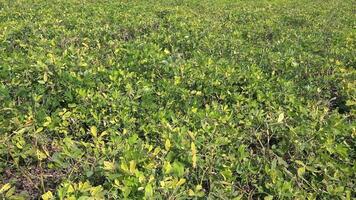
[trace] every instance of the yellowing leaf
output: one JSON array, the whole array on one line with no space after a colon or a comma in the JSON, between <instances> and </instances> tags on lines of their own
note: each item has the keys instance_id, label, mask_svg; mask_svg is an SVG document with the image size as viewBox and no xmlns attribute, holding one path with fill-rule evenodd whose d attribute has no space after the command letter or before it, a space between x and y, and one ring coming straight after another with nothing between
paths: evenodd
<instances>
[{"instance_id":1,"label":"yellowing leaf","mask_svg":"<svg viewBox=\"0 0 356 200\"><path fill-rule=\"evenodd\" d=\"M170 54L170 51L168 49L164 49L164 53L166 54Z\"/></svg>"},{"instance_id":2,"label":"yellowing leaf","mask_svg":"<svg viewBox=\"0 0 356 200\"><path fill-rule=\"evenodd\" d=\"M38 160L41 160L39 161L46 159L47 157L47 155L38 149L37 148L36 153Z\"/></svg>"},{"instance_id":3,"label":"yellowing leaf","mask_svg":"<svg viewBox=\"0 0 356 200\"><path fill-rule=\"evenodd\" d=\"M202 185L198 184L200 185L197 185L195 189L197 190L195 191L199 191L203 189Z\"/></svg>"},{"instance_id":4,"label":"yellowing leaf","mask_svg":"<svg viewBox=\"0 0 356 200\"><path fill-rule=\"evenodd\" d=\"M168 152L169 151L171 147L171 143L169 139L168 138L165 142L165 148Z\"/></svg>"},{"instance_id":5,"label":"yellowing leaf","mask_svg":"<svg viewBox=\"0 0 356 200\"><path fill-rule=\"evenodd\" d=\"M169 163L171 162L164 162L164 164L163 168L165 173L167 174L171 172L172 168L171 164Z\"/></svg>"},{"instance_id":6,"label":"yellowing leaf","mask_svg":"<svg viewBox=\"0 0 356 200\"><path fill-rule=\"evenodd\" d=\"M79 182L77 189L80 190L85 191L90 190L91 186L92 187L90 183L87 181L83 182Z\"/></svg>"},{"instance_id":7,"label":"yellowing leaf","mask_svg":"<svg viewBox=\"0 0 356 200\"><path fill-rule=\"evenodd\" d=\"M196 154L196 147L194 143L192 141L191 146L192 160L193 169L194 168L196 168L197 157Z\"/></svg>"},{"instance_id":8,"label":"yellowing leaf","mask_svg":"<svg viewBox=\"0 0 356 200\"><path fill-rule=\"evenodd\" d=\"M104 198L104 194L102 186L98 186L90 188L90 192L92 197L96 197L93 199L102 199Z\"/></svg>"},{"instance_id":9,"label":"yellowing leaf","mask_svg":"<svg viewBox=\"0 0 356 200\"><path fill-rule=\"evenodd\" d=\"M8 184L3 185L0 190L0 194L4 193L5 192L9 189L11 188L11 184L10 183L6 183Z\"/></svg>"},{"instance_id":10,"label":"yellowing leaf","mask_svg":"<svg viewBox=\"0 0 356 200\"><path fill-rule=\"evenodd\" d=\"M269 195L269 196L264 197L264 200L273 200L273 196Z\"/></svg>"},{"instance_id":11,"label":"yellowing leaf","mask_svg":"<svg viewBox=\"0 0 356 200\"><path fill-rule=\"evenodd\" d=\"M103 131L100 135L100 137L102 137L108 134L108 132L107 131Z\"/></svg>"},{"instance_id":12,"label":"yellowing leaf","mask_svg":"<svg viewBox=\"0 0 356 200\"><path fill-rule=\"evenodd\" d=\"M177 188L178 187L182 185L186 182L186 179L182 178L176 183Z\"/></svg>"},{"instance_id":13,"label":"yellowing leaf","mask_svg":"<svg viewBox=\"0 0 356 200\"><path fill-rule=\"evenodd\" d=\"M115 170L115 163L114 162L104 161L104 170L112 171Z\"/></svg>"},{"instance_id":14,"label":"yellowing leaf","mask_svg":"<svg viewBox=\"0 0 356 200\"><path fill-rule=\"evenodd\" d=\"M96 138L97 136L97 128L94 126L93 125L90 129L90 131L92 135L92 136Z\"/></svg>"},{"instance_id":15,"label":"yellowing leaf","mask_svg":"<svg viewBox=\"0 0 356 200\"><path fill-rule=\"evenodd\" d=\"M235 200L241 200L243 198L243 194L240 194L240 195L232 199Z\"/></svg>"},{"instance_id":16,"label":"yellowing leaf","mask_svg":"<svg viewBox=\"0 0 356 200\"><path fill-rule=\"evenodd\" d=\"M15 187L12 187L8 190L7 191L5 195L5 197L9 198L9 200L11 196L12 198L15 193L15 189L16 191Z\"/></svg>"},{"instance_id":17,"label":"yellowing leaf","mask_svg":"<svg viewBox=\"0 0 356 200\"><path fill-rule=\"evenodd\" d=\"M192 142L191 145L191 150L193 155L196 154L196 148L195 143Z\"/></svg>"},{"instance_id":18,"label":"yellowing leaf","mask_svg":"<svg viewBox=\"0 0 356 200\"><path fill-rule=\"evenodd\" d=\"M188 131L188 133L192 140L195 140L195 137L194 133L193 133L190 131Z\"/></svg>"},{"instance_id":19,"label":"yellowing leaf","mask_svg":"<svg viewBox=\"0 0 356 200\"><path fill-rule=\"evenodd\" d=\"M69 185L67 189L67 193L73 193L75 190L72 185Z\"/></svg>"},{"instance_id":20,"label":"yellowing leaf","mask_svg":"<svg viewBox=\"0 0 356 200\"><path fill-rule=\"evenodd\" d=\"M295 160L295 164L296 163L300 165L305 166L305 165L302 161L298 160Z\"/></svg>"},{"instance_id":21,"label":"yellowing leaf","mask_svg":"<svg viewBox=\"0 0 356 200\"><path fill-rule=\"evenodd\" d=\"M181 78L179 76L175 76L174 79L174 84L177 85L181 82Z\"/></svg>"},{"instance_id":22,"label":"yellowing leaf","mask_svg":"<svg viewBox=\"0 0 356 200\"><path fill-rule=\"evenodd\" d=\"M280 123L283 121L284 117L284 113L283 112L279 114L277 122Z\"/></svg>"},{"instance_id":23,"label":"yellowing leaf","mask_svg":"<svg viewBox=\"0 0 356 200\"><path fill-rule=\"evenodd\" d=\"M120 187L121 185L120 180L116 179L114 181L114 186Z\"/></svg>"},{"instance_id":24,"label":"yellowing leaf","mask_svg":"<svg viewBox=\"0 0 356 200\"><path fill-rule=\"evenodd\" d=\"M46 73L44 73L43 77L43 81L46 82L47 82L48 78L48 74Z\"/></svg>"},{"instance_id":25,"label":"yellowing leaf","mask_svg":"<svg viewBox=\"0 0 356 200\"><path fill-rule=\"evenodd\" d=\"M191 189L189 189L188 194L190 196L195 196L195 192Z\"/></svg>"},{"instance_id":26,"label":"yellowing leaf","mask_svg":"<svg viewBox=\"0 0 356 200\"><path fill-rule=\"evenodd\" d=\"M120 166L122 170L124 170L126 172L130 171L129 170L129 169L126 163L122 162Z\"/></svg>"},{"instance_id":27,"label":"yellowing leaf","mask_svg":"<svg viewBox=\"0 0 356 200\"><path fill-rule=\"evenodd\" d=\"M52 121L51 117L48 116L44 119L47 120L43 123L43 127L44 125L45 127L50 125Z\"/></svg>"},{"instance_id":28,"label":"yellowing leaf","mask_svg":"<svg viewBox=\"0 0 356 200\"><path fill-rule=\"evenodd\" d=\"M153 152L154 157L155 156L159 154L158 153L161 151L160 147L156 147Z\"/></svg>"},{"instance_id":29,"label":"yellowing leaf","mask_svg":"<svg viewBox=\"0 0 356 200\"><path fill-rule=\"evenodd\" d=\"M51 191L49 191L47 192L41 196L43 200L49 200L53 199L53 195Z\"/></svg>"},{"instance_id":30,"label":"yellowing leaf","mask_svg":"<svg viewBox=\"0 0 356 200\"><path fill-rule=\"evenodd\" d=\"M305 167L301 167L297 169L297 172L299 177L303 176L303 175L305 172Z\"/></svg>"},{"instance_id":31,"label":"yellowing leaf","mask_svg":"<svg viewBox=\"0 0 356 200\"><path fill-rule=\"evenodd\" d=\"M132 162L131 160L129 164L130 166L130 172L133 173L136 171L136 163L133 159Z\"/></svg>"}]
</instances>

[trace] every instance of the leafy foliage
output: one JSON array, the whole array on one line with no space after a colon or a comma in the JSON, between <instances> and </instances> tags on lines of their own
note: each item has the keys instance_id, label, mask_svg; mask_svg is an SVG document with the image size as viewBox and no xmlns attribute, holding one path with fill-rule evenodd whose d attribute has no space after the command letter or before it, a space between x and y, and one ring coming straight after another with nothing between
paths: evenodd
<instances>
[{"instance_id":1,"label":"leafy foliage","mask_svg":"<svg viewBox=\"0 0 356 200\"><path fill-rule=\"evenodd\" d=\"M238 1L220 0L198 1L187 0L149 1L102 1L18 0L0 2L0 198L15 199L204 199L348 199L355 197L356 146L355 115L355 28L354 2L350 0L297 1L285 0Z\"/></svg>"}]
</instances>

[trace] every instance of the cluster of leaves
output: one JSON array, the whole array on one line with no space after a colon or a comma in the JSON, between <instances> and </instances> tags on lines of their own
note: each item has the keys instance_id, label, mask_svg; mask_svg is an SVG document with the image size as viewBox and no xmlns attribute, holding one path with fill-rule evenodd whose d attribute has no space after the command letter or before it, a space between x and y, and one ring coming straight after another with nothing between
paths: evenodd
<instances>
[{"instance_id":1,"label":"cluster of leaves","mask_svg":"<svg viewBox=\"0 0 356 200\"><path fill-rule=\"evenodd\" d=\"M162 199L350 199L355 197L356 146L355 113L356 98L355 43L354 0L277 0L245 1L215 0L203 1L183 0L153 1L105 1L17 0L0 2L0 198L13 199Z\"/></svg>"}]
</instances>

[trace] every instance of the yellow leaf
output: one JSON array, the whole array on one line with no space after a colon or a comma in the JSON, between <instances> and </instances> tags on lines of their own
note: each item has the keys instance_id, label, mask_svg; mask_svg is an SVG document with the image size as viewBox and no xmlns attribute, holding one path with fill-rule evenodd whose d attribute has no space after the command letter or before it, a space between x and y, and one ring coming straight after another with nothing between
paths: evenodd
<instances>
[{"instance_id":1,"label":"yellow leaf","mask_svg":"<svg viewBox=\"0 0 356 200\"><path fill-rule=\"evenodd\" d=\"M166 162L165 160L163 167L165 173L168 174L171 172L172 168L171 164L169 163L171 162Z\"/></svg>"},{"instance_id":2,"label":"yellow leaf","mask_svg":"<svg viewBox=\"0 0 356 200\"><path fill-rule=\"evenodd\" d=\"M91 189L92 188L91 184L87 181L83 182L79 182L77 189L83 191L87 191Z\"/></svg>"},{"instance_id":3,"label":"yellow leaf","mask_svg":"<svg viewBox=\"0 0 356 200\"><path fill-rule=\"evenodd\" d=\"M192 140L195 140L195 135L190 131L188 131L188 133Z\"/></svg>"},{"instance_id":4,"label":"yellow leaf","mask_svg":"<svg viewBox=\"0 0 356 200\"><path fill-rule=\"evenodd\" d=\"M170 54L170 51L168 49L164 49L164 53L166 54Z\"/></svg>"},{"instance_id":5,"label":"yellow leaf","mask_svg":"<svg viewBox=\"0 0 356 200\"><path fill-rule=\"evenodd\" d=\"M96 138L97 136L97 128L94 126L93 125L90 129L92 136Z\"/></svg>"},{"instance_id":6,"label":"yellow leaf","mask_svg":"<svg viewBox=\"0 0 356 200\"><path fill-rule=\"evenodd\" d=\"M175 76L174 79L174 84L177 85L181 82L181 78L179 76Z\"/></svg>"},{"instance_id":7,"label":"yellow leaf","mask_svg":"<svg viewBox=\"0 0 356 200\"><path fill-rule=\"evenodd\" d=\"M50 125L52 121L51 117L46 116L48 117L45 118L46 120L43 125L44 126L46 127Z\"/></svg>"},{"instance_id":8,"label":"yellow leaf","mask_svg":"<svg viewBox=\"0 0 356 200\"><path fill-rule=\"evenodd\" d=\"M194 143L192 141L191 146L192 160L193 169L194 168L196 168L197 157L196 154L196 147Z\"/></svg>"},{"instance_id":9,"label":"yellow leaf","mask_svg":"<svg viewBox=\"0 0 356 200\"><path fill-rule=\"evenodd\" d=\"M3 185L0 190L0 194L4 193L5 192L9 189L11 188L11 184L10 183L6 183L8 184Z\"/></svg>"},{"instance_id":10,"label":"yellow leaf","mask_svg":"<svg viewBox=\"0 0 356 200\"><path fill-rule=\"evenodd\" d=\"M243 194L240 194L240 195L232 199L235 200L241 200L243 198Z\"/></svg>"},{"instance_id":11,"label":"yellow leaf","mask_svg":"<svg viewBox=\"0 0 356 200\"><path fill-rule=\"evenodd\" d=\"M191 189L189 189L188 194L190 196L195 196L195 192Z\"/></svg>"},{"instance_id":12,"label":"yellow leaf","mask_svg":"<svg viewBox=\"0 0 356 200\"><path fill-rule=\"evenodd\" d=\"M169 139L168 138L165 142L165 148L168 152L169 151L171 147L171 143Z\"/></svg>"},{"instance_id":13,"label":"yellow leaf","mask_svg":"<svg viewBox=\"0 0 356 200\"><path fill-rule=\"evenodd\" d=\"M295 160L296 163L300 165L305 166L305 164L301 161L299 160Z\"/></svg>"},{"instance_id":14,"label":"yellow leaf","mask_svg":"<svg viewBox=\"0 0 356 200\"><path fill-rule=\"evenodd\" d=\"M47 192L41 196L43 200L49 200L53 199L53 195L51 191L49 191Z\"/></svg>"},{"instance_id":15,"label":"yellow leaf","mask_svg":"<svg viewBox=\"0 0 356 200\"><path fill-rule=\"evenodd\" d=\"M45 72L43 76L43 81L46 82L47 82L48 78L48 74Z\"/></svg>"},{"instance_id":16,"label":"yellow leaf","mask_svg":"<svg viewBox=\"0 0 356 200\"><path fill-rule=\"evenodd\" d=\"M69 185L67 189L67 193L73 193L75 190L72 185Z\"/></svg>"},{"instance_id":17,"label":"yellow leaf","mask_svg":"<svg viewBox=\"0 0 356 200\"><path fill-rule=\"evenodd\" d=\"M46 159L47 157L47 155L38 149L37 148L36 153L38 160L41 160L39 161Z\"/></svg>"},{"instance_id":18,"label":"yellow leaf","mask_svg":"<svg viewBox=\"0 0 356 200\"><path fill-rule=\"evenodd\" d=\"M136 163L133 159L131 162L130 160L130 172L133 173L136 171Z\"/></svg>"},{"instance_id":19,"label":"yellow leaf","mask_svg":"<svg viewBox=\"0 0 356 200\"><path fill-rule=\"evenodd\" d=\"M153 175L150 175L149 180L149 182L151 182L155 179Z\"/></svg>"},{"instance_id":20,"label":"yellow leaf","mask_svg":"<svg viewBox=\"0 0 356 200\"><path fill-rule=\"evenodd\" d=\"M178 187L182 185L186 182L186 179L182 178L176 183L177 188Z\"/></svg>"},{"instance_id":21,"label":"yellow leaf","mask_svg":"<svg viewBox=\"0 0 356 200\"><path fill-rule=\"evenodd\" d=\"M103 131L100 135L100 137L102 137L108 134L108 132L107 131Z\"/></svg>"},{"instance_id":22,"label":"yellow leaf","mask_svg":"<svg viewBox=\"0 0 356 200\"><path fill-rule=\"evenodd\" d=\"M102 186L98 186L94 187L91 187L90 189L90 193L94 199L102 199L104 195Z\"/></svg>"},{"instance_id":23,"label":"yellow leaf","mask_svg":"<svg viewBox=\"0 0 356 200\"><path fill-rule=\"evenodd\" d=\"M283 121L284 117L284 113L283 112L279 114L277 122L280 123Z\"/></svg>"},{"instance_id":24,"label":"yellow leaf","mask_svg":"<svg viewBox=\"0 0 356 200\"><path fill-rule=\"evenodd\" d=\"M117 179L114 180L114 185L118 187L122 186L121 185L120 181Z\"/></svg>"},{"instance_id":25,"label":"yellow leaf","mask_svg":"<svg viewBox=\"0 0 356 200\"><path fill-rule=\"evenodd\" d=\"M264 196L264 200L273 200L273 196L269 195L265 197Z\"/></svg>"},{"instance_id":26,"label":"yellow leaf","mask_svg":"<svg viewBox=\"0 0 356 200\"><path fill-rule=\"evenodd\" d=\"M201 186L200 184L196 186L196 191L199 191L203 189L202 184Z\"/></svg>"},{"instance_id":27,"label":"yellow leaf","mask_svg":"<svg viewBox=\"0 0 356 200\"><path fill-rule=\"evenodd\" d=\"M303 176L303 175L305 172L305 167L302 167L298 168L297 172L299 177Z\"/></svg>"},{"instance_id":28,"label":"yellow leaf","mask_svg":"<svg viewBox=\"0 0 356 200\"><path fill-rule=\"evenodd\" d=\"M160 147L156 147L154 150L153 154L154 156L159 155L157 154L161 151Z\"/></svg>"},{"instance_id":29,"label":"yellow leaf","mask_svg":"<svg viewBox=\"0 0 356 200\"><path fill-rule=\"evenodd\" d=\"M104 161L104 170L112 171L115 170L115 163L114 162Z\"/></svg>"},{"instance_id":30,"label":"yellow leaf","mask_svg":"<svg viewBox=\"0 0 356 200\"><path fill-rule=\"evenodd\" d=\"M120 166L122 170L125 170L123 171L127 172L129 171L128 167L126 163L122 162Z\"/></svg>"}]
</instances>

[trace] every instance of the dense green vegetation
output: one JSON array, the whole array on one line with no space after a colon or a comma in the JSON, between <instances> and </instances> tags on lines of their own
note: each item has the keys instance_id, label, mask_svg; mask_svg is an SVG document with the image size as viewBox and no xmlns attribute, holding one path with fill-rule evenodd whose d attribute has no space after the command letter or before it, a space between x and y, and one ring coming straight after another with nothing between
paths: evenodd
<instances>
[{"instance_id":1,"label":"dense green vegetation","mask_svg":"<svg viewBox=\"0 0 356 200\"><path fill-rule=\"evenodd\" d=\"M355 54L356 20L353 0L270 0L241 1L227 0L108 1L100 0L67 1L51 0L8 1L2 0L0 4L0 199L124 199L339 199L352 199L355 195L356 150L355 109L356 87Z\"/></svg>"}]
</instances>

